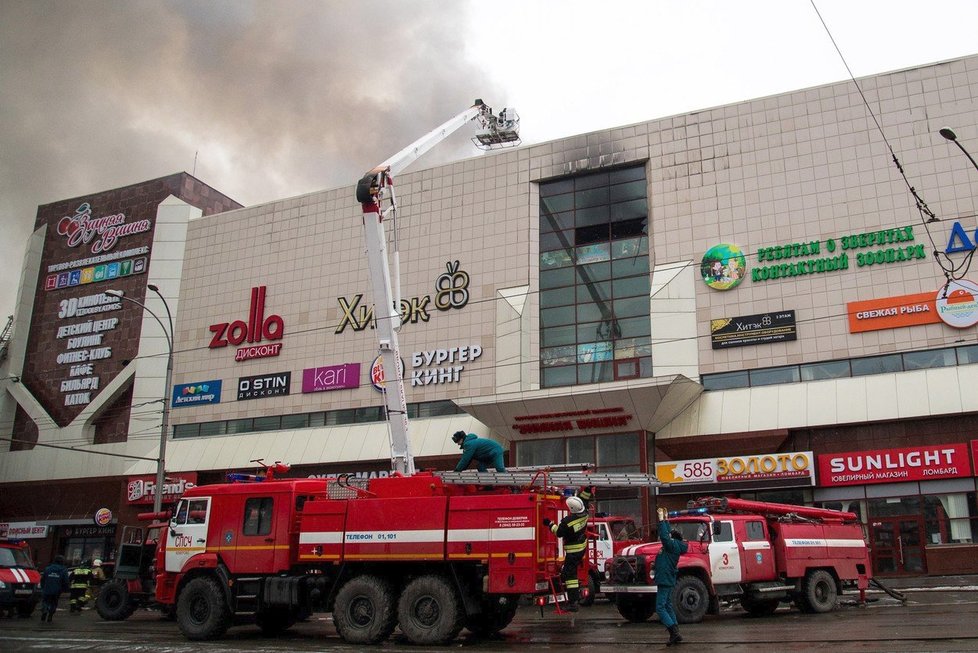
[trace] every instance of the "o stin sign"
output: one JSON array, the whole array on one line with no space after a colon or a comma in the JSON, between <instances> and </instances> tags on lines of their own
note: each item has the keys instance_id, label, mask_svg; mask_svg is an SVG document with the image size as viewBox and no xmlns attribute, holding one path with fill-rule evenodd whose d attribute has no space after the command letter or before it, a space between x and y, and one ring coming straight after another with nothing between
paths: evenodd
<instances>
[{"instance_id":1,"label":"o stin sign","mask_svg":"<svg viewBox=\"0 0 978 653\"><path fill-rule=\"evenodd\" d=\"M967 444L930 445L905 448L818 455L819 485L823 487L898 482L933 480L937 479L967 477L972 475Z\"/></svg>"},{"instance_id":2,"label":"o stin sign","mask_svg":"<svg viewBox=\"0 0 978 653\"><path fill-rule=\"evenodd\" d=\"M219 348L231 345L236 346L246 342L257 343L266 340L281 340L284 335L284 321L282 317L274 314L265 318L265 306L266 286L252 287L248 319L247 323L239 320L211 325L209 329L214 335L208 348ZM275 356L280 355L281 343L271 344L247 346L238 349L235 356L236 361Z\"/></svg>"}]
</instances>

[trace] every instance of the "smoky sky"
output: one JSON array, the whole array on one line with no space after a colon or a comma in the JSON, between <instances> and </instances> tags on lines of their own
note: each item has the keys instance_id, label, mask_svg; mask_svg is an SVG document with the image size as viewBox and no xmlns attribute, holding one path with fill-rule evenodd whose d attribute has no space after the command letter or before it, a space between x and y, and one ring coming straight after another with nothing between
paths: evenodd
<instances>
[{"instance_id":1,"label":"smoky sky","mask_svg":"<svg viewBox=\"0 0 978 653\"><path fill-rule=\"evenodd\" d=\"M39 205L186 171L247 206L323 189L353 185L362 173L480 98L505 101L493 76L491 53L473 53L464 40L471 11L486 11L492 7L450 0L428 2L275 0L126 1L0 0L0 254L4 262L0 292L0 319L13 312L20 263ZM452 138L418 165L429 165L477 153L464 138Z\"/></svg>"}]
</instances>

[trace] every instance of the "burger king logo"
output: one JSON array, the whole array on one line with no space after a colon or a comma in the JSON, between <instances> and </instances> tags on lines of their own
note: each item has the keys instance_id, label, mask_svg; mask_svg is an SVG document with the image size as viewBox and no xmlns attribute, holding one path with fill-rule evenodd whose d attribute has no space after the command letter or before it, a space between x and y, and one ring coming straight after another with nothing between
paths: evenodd
<instances>
[{"instance_id":1,"label":"burger king logo","mask_svg":"<svg viewBox=\"0 0 978 653\"><path fill-rule=\"evenodd\" d=\"M112 521L112 513L110 509L106 508L101 508L94 514L94 521L95 525L100 527L107 526Z\"/></svg>"},{"instance_id":2,"label":"burger king logo","mask_svg":"<svg viewBox=\"0 0 978 653\"><path fill-rule=\"evenodd\" d=\"M378 355L371 364L369 373L371 382L374 388L381 392L385 392L385 373L382 360L382 355ZM404 373L404 363L403 358L399 358L398 361L399 372L402 378Z\"/></svg>"}]
</instances>

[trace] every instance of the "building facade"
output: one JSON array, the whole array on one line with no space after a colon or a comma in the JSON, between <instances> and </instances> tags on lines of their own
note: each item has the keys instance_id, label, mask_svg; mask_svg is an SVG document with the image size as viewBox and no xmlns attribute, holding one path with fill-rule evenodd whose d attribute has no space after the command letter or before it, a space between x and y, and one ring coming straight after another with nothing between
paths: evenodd
<instances>
[{"instance_id":1,"label":"building facade","mask_svg":"<svg viewBox=\"0 0 978 653\"><path fill-rule=\"evenodd\" d=\"M420 468L450 468L459 454L449 435L462 428L506 444L510 466L592 463L603 471L653 471L670 484L656 495L628 488L601 493L600 509L631 514L647 525L656 503L675 506L698 494L719 493L853 509L865 523L877 574L947 573L975 569L978 529L975 476L978 406L978 272L968 268L978 237L978 170L937 132L950 125L961 143L978 145L978 56L848 81L504 151L398 176L402 370L380 369L358 203L350 186L254 206L187 217L174 299L174 366L166 457L168 484L215 482L228 470L249 469L256 460L291 463L293 475L384 474L391 466L381 390L388 375L401 374L406 386L412 447ZM135 408L162 395L159 328L138 308L116 326L135 340L130 381L113 389L129 408L128 430L79 431L77 443L102 452L142 456L139 460L96 456L98 472L81 471L75 454L39 446L66 427L44 428L26 395L42 395L35 379L52 366L26 353L3 362L4 396L0 421L16 445L0 455L1 519L31 527L56 520L25 507L40 483L61 489L97 477L117 495L97 499L123 516L155 468L159 422ZM114 288L158 310L141 279L128 276ZM68 390L45 389L57 398L89 391L94 403L110 388L84 388L68 369ZM97 332L72 335L76 322L64 322L79 349L98 349ZM45 283L28 257L23 287ZM100 508L93 496L72 518Z\"/></svg>"}]
</instances>

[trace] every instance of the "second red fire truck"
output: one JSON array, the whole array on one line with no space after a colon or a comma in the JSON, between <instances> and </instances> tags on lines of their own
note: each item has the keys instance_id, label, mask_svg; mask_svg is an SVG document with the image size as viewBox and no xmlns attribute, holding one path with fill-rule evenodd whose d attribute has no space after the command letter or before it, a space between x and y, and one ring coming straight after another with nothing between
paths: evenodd
<instances>
[{"instance_id":1,"label":"second red fire truck","mask_svg":"<svg viewBox=\"0 0 978 653\"><path fill-rule=\"evenodd\" d=\"M782 602L792 602L805 612L826 612L835 608L839 594L848 589L863 593L871 581L871 564L861 525L854 513L800 506L725 498L705 498L690 503L690 509L670 512L670 526L681 533L689 545L689 551L680 557L673 597L676 614L680 623L697 623L709 612L718 613L721 601L737 600L748 613L758 615L772 614ZM646 621L655 610L654 562L662 544L654 542L627 548L610 564L605 590L617 593L617 604L620 614L631 622Z\"/></svg>"}]
</instances>

